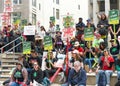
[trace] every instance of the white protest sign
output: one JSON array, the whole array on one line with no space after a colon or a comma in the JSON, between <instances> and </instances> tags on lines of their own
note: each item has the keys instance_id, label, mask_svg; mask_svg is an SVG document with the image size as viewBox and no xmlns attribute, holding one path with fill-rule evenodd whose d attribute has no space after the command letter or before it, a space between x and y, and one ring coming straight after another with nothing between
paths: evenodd
<instances>
[{"instance_id":1,"label":"white protest sign","mask_svg":"<svg viewBox=\"0 0 120 86\"><path fill-rule=\"evenodd\" d=\"M35 26L24 26L24 35L35 35Z\"/></svg>"}]
</instances>

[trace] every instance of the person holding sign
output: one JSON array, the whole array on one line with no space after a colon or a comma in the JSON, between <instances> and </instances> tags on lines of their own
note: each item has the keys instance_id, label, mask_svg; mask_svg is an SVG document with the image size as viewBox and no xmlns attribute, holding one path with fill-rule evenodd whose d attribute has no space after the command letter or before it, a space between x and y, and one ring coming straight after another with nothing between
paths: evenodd
<instances>
[{"instance_id":1,"label":"person holding sign","mask_svg":"<svg viewBox=\"0 0 120 86\"><path fill-rule=\"evenodd\" d=\"M57 70L58 66L57 68L56 64L58 60L56 57L55 59L52 51L49 51L47 54L47 58L45 59L46 67L45 65L46 70L44 70L48 73L45 73L49 75L45 75L49 78L52 77Z\"/></svg>"},{"instance_id":2,"label":"person holding sign","mask_svg":"<svg viewBox=\"0 0 120 86\"><path fill-rule=\"evenodd\" d=\"M107 45L108 44L107 41L108 33L108 29L109 23L108 25L108 20L105 14L103 13L102 15L101 13L100 20L97 25L97 26L99 29L99 31L98 31L101 36L102 39L104 39L104 41Z\"/></svg>"}]
</instances>

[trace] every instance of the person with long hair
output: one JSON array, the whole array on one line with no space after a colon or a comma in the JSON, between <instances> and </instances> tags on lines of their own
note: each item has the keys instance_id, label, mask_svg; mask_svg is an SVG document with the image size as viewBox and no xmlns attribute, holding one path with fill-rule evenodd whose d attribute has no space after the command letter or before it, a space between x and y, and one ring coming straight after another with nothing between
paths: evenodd
<instances>
[{"instance_id":1,"label":"person with long hair","mask_svg":"<svg viewBox=\"0 0 120 86\"><path fill-rule=\"evenodd\" d=\"M33 86L34 79L37 83L42 84L43 78L43 74L44 76L43 72L37 62L36 61L33 65L33 68L30 75L31 75L30 80L30 86Z\"/></svg>"}]
</instances>

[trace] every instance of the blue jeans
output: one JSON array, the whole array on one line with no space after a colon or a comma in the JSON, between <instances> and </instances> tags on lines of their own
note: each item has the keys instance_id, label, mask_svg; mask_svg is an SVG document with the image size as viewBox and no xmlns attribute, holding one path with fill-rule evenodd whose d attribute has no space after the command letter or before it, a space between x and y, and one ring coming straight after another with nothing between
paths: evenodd
<instances>
[{"instance_id":1,"label":"blue jeans","mask_svg":"<svg viewBox=\"0 0 120 86\"><path fill-rule=\"evenodd\" d=\"M107 79L107 83L109 86L110 82L110 78L113 72L112 70L99 70L96 76L96 84L98 84L100 73L105 72L105 74Z\"/></svg>"},{"instance_id":2,"label":"blue jeans","mask_svg":"<svg viewBox=\"0 0 120 86\"><path fill-rule=\"evenodd\" d=\"M90 70L92 67L92 62L90 62L94 60L94 58L85 58L85 59L84 63L89 65Z\"/></svg>"},{"instance_id":3,"label":"blue jeans","mask_svg":"<svg viewBox=\"0 0 120 86\"><path fill-rule=\"evenodd\" d=\"M119 81L120 79L120 71L117 71L117 77Z\"/></svg>"},{"instance_id":4,"label":"blue jeans","mask_svg":"<svg viewBox=\"0 0 120 86\"><path fill-rule=\"evenodd\" d=\"M22 86L22 85L15 82L12 82L10 86Z\"/></svg>"}]
</instances>

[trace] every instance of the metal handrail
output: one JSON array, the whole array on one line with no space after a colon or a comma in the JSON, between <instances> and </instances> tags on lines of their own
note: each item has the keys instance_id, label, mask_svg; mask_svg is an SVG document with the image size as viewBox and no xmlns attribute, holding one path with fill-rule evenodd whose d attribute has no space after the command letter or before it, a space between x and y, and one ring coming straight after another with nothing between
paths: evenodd
<instances>
[{"instance_id":1,"label":"metal handrail","mask_svg":"<svg viewBox=\"0 0 120 86\"><path fill-rule=\"evenodd\" d=\"M23 36L21 36L17 38L7 44L0 48L2 54L4 52L2 51L3 49L4 48L15 42L17 40L21 38ZM7 51L14 49L15 47L19 45L17 44L18 45L14 46L14 48L13 47ZM20 43L21 43L21 42L20 41Z\"/></svg>"},{"instance_id":2,"label":"metal handrail","mask_svg":"<svg viewBox=\"0 0 120 86\"><path fill-rule=\"evenodd\" d=\"M15 48L21 44L23 43L21 42L17 44L17 45L6 51L4 52L7 53L11 51L11 50Z\"/></svg>"}]
</instances>

